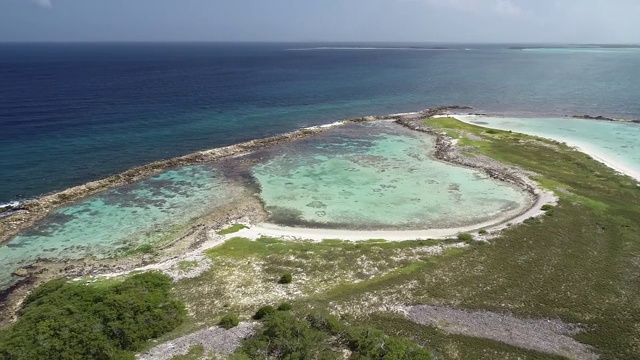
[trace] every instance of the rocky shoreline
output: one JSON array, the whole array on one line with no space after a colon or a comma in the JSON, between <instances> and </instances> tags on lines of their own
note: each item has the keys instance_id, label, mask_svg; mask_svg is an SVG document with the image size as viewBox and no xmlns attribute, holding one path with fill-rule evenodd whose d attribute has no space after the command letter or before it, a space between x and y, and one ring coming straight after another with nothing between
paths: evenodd
<instances>
[{"instance_id":1,"label":"rocky shoreline","mask_svg":"<svg viewBox=\"0 0 640 360\"><path fill-rule=\"evenodd\" d=\"M471 109L463 106L446 106L412 113L362 117L342 121L329 125L312 127L263 139L254 140L226 147L203 151L168 160L156 162L131 169L123 173L75 187L20 204L24 212L0 219L0 244L8 240L20 231L32 225L54 209L111 188L132 183L170 168L220 160L248 153L279 144L315 135L327 131L334 125L382 120L389 120L415 131L423 132L434 136L436 140L434 155L438 160L452 164L481 170L493 178L516 186L528 192L533 196L537 196L535 186L522 173L517 172L489 158L473 159L462 156L459 150L446 135L438 132L423 124L425 118L450 112ZM15 274L20 277L17 283L7 289L0 291L0 327L8 325L14 320L22 300L30 290L51 279L63 276L79 278L90 275L125 271L153 263L170 259L183 252L195 249L207 239L207 231L241 219L255 223L264 221L267 217L259 198L255 196L248 196L244 201L225 206L204 217L175 239L159 248L154 256L144 254L120 258L99 260L90 258L58 262L42 259L28 267L19 270Z\"/></svg>"},{"instance_id":2,"label":"rocky shoreline","mask_svg":"<svg viewBox=\"0 0 640 360\"><path fill-rule=\"evenodd\" d=\"M607 121L618 122L639 123L640 125L640 120L634 119L617 119L603 116L599 115L600 116L584 115L573 115L568 117L577 119Z\"/></svg>"},{"instance_id":3,"label":"rocky shoreline","mask_svg":"<svg viewBox=\"0 0 640 360\"><path fill-rule=\"evenodd\" d=\"M418 118L408 118L396 119L396 123L415 131L423 132L435 137L436 141L434 157L439 160L451 164L483 171L489 176L494 179L514 185L522 189L535 196L537 195L536 186L525 176L521 172L513 170L501 163L492 159L485 157L471 158L463 156L460 152L458 147L454 144L448 136L424 124L422 120L424 117ZM443 112L442 111L430 114L427 113L427 117L439 115Z\"/></svg>"},{"instance_id":4,"label":"rocky shoreline","mask_svg":"<svg viewBox=\"0 0 640 360\"><path fill-rule=\"evenodd\" d=\"M133 183L171 168L211 162L251 152L279 144L315 135L329 130L331 126L315 126L266 138L253 140L230 146L201 151L175 158L155 162L130 169L122 173L74 187L38 198L20 203L14 210L19 210L12 215L0 219L0 246L21 231L32 226L53 210L59 207L112 188ZM367 122L384 119L399 120L409 118L422 118L440 114L446 111L472 109L464 106L445 106L409 114L383 115L368 116L344 120L335 124L341 124Z\"/></svg>"}]
</instances>

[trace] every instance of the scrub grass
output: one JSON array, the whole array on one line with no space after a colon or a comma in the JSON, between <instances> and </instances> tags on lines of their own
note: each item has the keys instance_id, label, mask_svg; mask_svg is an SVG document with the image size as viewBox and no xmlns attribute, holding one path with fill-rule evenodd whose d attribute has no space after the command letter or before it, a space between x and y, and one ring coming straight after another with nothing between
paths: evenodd
<instances>
[{"instance_id":1,"label":"scrub grass","mask_svg":"<svg viewBox=\"0 0 640 360\"><path fill-rule=\"evenodd\" d=\"M488 246L478 247L438 264L432 272L415 277L406 300L418 303L444 303L466 308L508 311L520 316L561 318L566 321L583 324L586 331L576 336L579 341L594 346L604 359L622 358L629 359L637 358L640 353L640 233L640 189L634 179L620 175L589 157L557 142L498 130L488 133L485 129L448 118L428 119L427 126L483 136L483 141L466 140L477 152L537 173L536 179L559 195L560 201L553 214L539 222L510 228Z\"/></svg>"},{"instance_id":2,"label":"scrub grass","mask_svg":"<svg viewBox=\"0 0 640 360\"><path fill-rule=\"evenodd\" d=\"M438 328L416 324L398 315L377 313L360 322L368 326L384 329L389 334L409 339L431 350L435 354L434 358L449 359L503 360L540 359L556 360L565 359L564 357L541 353L516 347L496 341L459 335L451 335L446 333Z\"/></svg>"},{"instance_id":3,"label":"scrub grass","mask_svg":"<svg viewBox=\"0 0 640 360\"><path fill-rule=\"evenodd\" d=\"M449 247L436 255L432 251L436 245L451 245L459 240L388 242L378 240L356 243L334 240L320 242L288 241L271 238L252 240L236 237L205 253L214 261L212 268L197 278L180 280L174 286L173 293L186 304L190 316L185 324L164 339L171 338L207 326L215 325L223 314L234 313L242 320L248 320L260 307L291 303L295 314L301 315L313 310L327 311L341 316L349 325L368 326L384 330L388 334L407 338L425 347L438 359L562 359L557 356L522 349L496 341L446 333L436 328L413 323L393 311L397 305L430 304L508 313L518 317L535 319L548 318L579 324L584 331L574 337L589 346L604 359L637 359L640 352L640 201L640 188L633 179L618 174L587 156L557 142L520 134L469 125L450 118L428 119L428 125L442 130L459 141L471 156L488 156L534 173L533 177L541 186L554 191L561 199L550 216L543 216L503 230L499 236L488 243L475 242L463 248ZM285 286L277 283L283 273L291 273L295 281Z\"/></svg>"},{"instance_id":4,"label":"scrub grass","mask_svg":"<svg viewBox=\"0 0 640 360\"><path fill-rule=\"evenodd\" d=\"M248 227L242 224L235 224L225 229L223 229L217 232L218 235L226 235L235 233L247 228Z\"/></svg>"},{"instance_id":5,"label":"scrub grass","mask_svg":"<svg viewBox=\"0 0 640 360\"><path fill-rule=\"evenodd\" d=\"M422 241L384 242L379 240L357 243L334 240L326 240L322 242L300 241L287 241L271 238L262 238L254 241L246 238L233 238L205 253L214 261L212 268L196 278L180 280L174 286L175 295L185 302L194 327L199 327L212 324L223 315L230 312L238 314L241 320L250 318L258 308L267 305L276 306L283 302L292 303L301 299L313 298L317 300L350 292L352 287L362 283L363 288L369 288L373 282L379 282L398 275L417 270L430 259L451 251L443 247L458 246L455 241ZM278 282L284 273L291 273L293 280L290 284L283 285Z\"/></svg>"}]
</instances>

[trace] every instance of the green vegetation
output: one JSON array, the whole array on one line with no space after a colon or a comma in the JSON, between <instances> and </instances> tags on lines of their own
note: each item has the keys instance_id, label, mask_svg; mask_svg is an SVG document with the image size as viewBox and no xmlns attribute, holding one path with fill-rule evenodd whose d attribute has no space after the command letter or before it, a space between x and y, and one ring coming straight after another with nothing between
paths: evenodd
<instances>
[{"instance_id":1,"label":"green vegetation","mask_svg":"<svg viewBox=\"0 0 640 360\"><path fill-rule=\"evenodd\" d=\"M245 341L233 358L238 359L256 359L260 358L277 359L334 359L343 357L343 350L351 350L351 359L365 359L376 360L381 359L414 360L431 359L430 354L414 343L405 339L389 336L378 330L367 327L350 327L343 324L334 318L318 314L310 315L304 319L300 319L287 312L277 312L263 318L261 331Z\"/></svg>"},{"instance_id":2,"label":"green vegetation","mask_svg":"<svg viewBox=\"0 0 640 360\"><path fill-rule=\"evenodd\" d=\"M549 211L554 209L554 206L550 204L546 204L541 207L542 212L543 211Z\"/></svg>"},{"instance_id":3,"label":"green vegetation","mask_svg":"<svg viewBox=\"0 0 640 360\"><path fill-rule=\"evenodd\" d=\"M237 316L233 314L228 314L224 316L223 316L219 323L220 326L226 329L230 329L239 325L239 320Z\"/></svg>"},{"instance_id":4,"label":"green vegetation","mask_svg":"<svg viewBox=\"0 0 640 360\"><path fill-rule=\"evenodd\" d=\"M275 314L276 310L273 306L267 305L258 309L258 311L254 314L253 319L258 320L260 320L269 315Z\"/></svg>"},{"instance_id":5,"label":"green vegetation","mask_svg":"<svg viewBox=\"0 0 640 360\"><path fill-rule=\"evenodd\" d=\"M239 231L247 228L248 227L242 224L235 224L225 229L221 230L216 233L219 235L226 235L238 232Z\"/></svg>"},{"instance_id":6,"label":"green vegetation","mask_svg":"<svg viewBox=\"0 0 640 360\"><path fill-rule=\"evenodd\" d=\"M9 329L0 333L0 358L5 360L70 359L133 359L133 351L137 350L148 340L159 336L177 327L183 320L185 312L181 303L173 299L170 293L171 279L159 273L146 273L132 276L122 282L108 286L89 286L78 283L71 283L62 279L49 282L33 291L25 300L20 319Z\"/></svg>"},{"instance_id":7,"label":"green vegetation","mask_svg":"<svg viewBox=\"0 0 640 360\"><path fill-rule=\"evenodd\" d=\"M282 275L278 282L280 284L290 284L293 280L292 274L290 273L286 273Z\"/></svg>"},{"instance_id":8,"label":"green vegetation","mask_svg":"<svg viewBox=\"0 0 640 360\"><path fill-rule=\"evenodd\" d=\"M486 229L481 229L480 231L479 229L479 233L480 235L484 235L488 234L488 231Z\"/></svg>"},{"instance_id":9,"label":"green vegetation","mask_svg":"<svg viewBox=\"0 0 640 360\"><path fill-rule=\"evenodd\" d=\"M457 237L459 241L464 241L468 243L473 241L473 235L469 233L459 233Z\"/></svg>"},{"instance_id":10,"label":"green vegetation","mask_svg":"<svg viewBox=\"0 0 640 360\"><path fill-rule=\"evenodd\" d=\"M292 305L290 303L284 302L280 304L277 309L279 311L290 311L292 309Z\"/></svg>"},{"instance_id":11,"label":"green vegetation","mask_svg":"<svg viewBox=\"0 0 640 360\"><path fill-rule=\"evenodd\" d=\"M560 318L566 321L583 324L586 331L576 336L579 341L594 346L603 358L632 359L640 353L640 301L640 286L638 282L640 261L640 192L635 180L618 174L584 154L556 142L519 134L500 131L490 134L482 128L466 124L453 119L441 118L428 120L428 125L459 133L468 133L483 137L484 141L474 141L466 138L465 143L475 148L477 152L536 173L535 179L543 186L555 191L561 201L553 211L553 215L527 221L528 226L512 226L488 247L476 248L441 264L425 277L416 276L414 280L420 283L408 298L419 303L454 303L461 307L513 312L520 316ZM445 277L439 274L452 274Z\"/></svg>"},{"instance_id":12,"label":"green vegetation","mask_svg":"<svg viewBox=\"0 0 640 360\"><path fill-rule=\"evenodd\" d=\"M602 359L634 359L640 352L640 281L640 190L632 179L619 175L590 158L559 143L514 133L471 126L452 119L429 119L429 124L458 139L470 156L489 156L535 173L535 180L561 197L557 207L543 208L548 216L527 219L524 225L512 225L489 243L475 242L470 234L461 234L456 240L388 242L377 240L358 243L330 240L320 242L233 238L205 253L215 261L215 267L196 278L181 280L174 284L173 294L189 306L190 315L183 324L160 340L171 338L217 323L226 313L248 318L255 314L263 323L261 330L234 355L234 359L272 358L334 358L344 350L354 351L352 359L415 359L432 357L442 359L561 359L556 356L518 348L497 341L450 334L435 327L419 325L388 311L396 305L429 304L509 313L522 318L557 319L580 325L583 331L572 337L593 347ZM40 349L37 323L44 327L54 325L33 320L35 316L56 318L51 324L80 332L86 340L95 353L104 352L98 344L113 344L105 333L95 333L84 321L95 324L85 310L76 315L77 308L94 309L91 295L84 295L70 302L79 301L83 304L71 311L63 307L30 315L33 301L27 303L21 320L8 331L0 334L0 359L21 359L6 349L26 348L24 359L37 352L60 353L65 352L45 342L45 350ZM89 286L74 284L78 288L109 294L125 280ZM131 356L119 343L106 348L114 356ZM319 314L305 315L318 309L326 309L341 315L342 321ZM295 281L284 287L274 281L287 273L296 275ZM460 241L472 243L464 248L433 248ZM197 347L183 359L204 357ZM32 296L42 291L56 293L57 286L48 284ZM136 343L137 348L152 335L144 335ZM271 305L254 311L265 303L280 304L276 310ZM81 353L78 358L92 358L93 354ZM110 305L104 307L106 313L113 311ZM170 298L163 303L173 304Z\"/></svg>"},{"instance_id":13,"label":"green vegetation","mask_svg":"<svg viewBox=\"0 0 640 360\"><path fill-rule=\"evenodd\" d=\"M384 329L387 333L412 340L429 350L440 359L503 360L568 360L564 357L545 354L520 348L496 341L487 339L458 335L452 335L434 327L420 325L410 321L398 315L386 313L378 313L367 318L364 323L368 326Z\"/></svg>"}]
</instances>

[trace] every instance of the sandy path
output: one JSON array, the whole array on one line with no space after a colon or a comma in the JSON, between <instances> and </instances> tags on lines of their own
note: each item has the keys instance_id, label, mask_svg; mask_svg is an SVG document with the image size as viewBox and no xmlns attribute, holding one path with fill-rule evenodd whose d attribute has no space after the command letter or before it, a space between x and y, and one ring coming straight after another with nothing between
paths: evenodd
<instances>
[{"instance_id":1,"label":"sandy path","mask_svg":"<svg viewBox=\"0 0 640 360\"><path fill-rule=\"evenodd\" d=\"M574 340L571 336L580 332L579 327L556 320L541 319L543 320L522 319L509 315L485 311L470 311L438 306L419 305L405 308L405 315L412 321L424 325L437 327L450 333L490 339L502 342L518 347L546 353L559 355L576 360L593 360L598 359L598 355L592 352L589 347Z\"/></svg>"},{"instance_id":2,"label":"sandy path","mask_svg":"<svg viewBox=\"0 0 640 360\"><path fill-rule=\"evenodd\" d=\"M136 355L136 359L141 360L168 360L178 355L182 355L186 354L192 346L203 345L206 354L229 355L239 348L243 339L253 334L256 324L252 322L242 322L238 326L228 330L217 326L201 330L164 343L154 347L144 353Z\"/></svg>"}]
</instances>

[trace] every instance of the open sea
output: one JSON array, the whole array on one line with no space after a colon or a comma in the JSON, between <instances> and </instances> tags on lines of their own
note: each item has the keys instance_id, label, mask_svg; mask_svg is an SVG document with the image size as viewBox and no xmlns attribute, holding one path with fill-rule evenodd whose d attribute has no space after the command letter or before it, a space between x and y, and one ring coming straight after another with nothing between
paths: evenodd
<instances>
[{"instance_id":1,"label":"open sea","mask_svg":"<svg viewBox=\"0 0 640 360\"><path fill-rule=\"evenodd\" d=\"M149 162L350 117L412 111L448 104L471 105L479 112L516 117L561 117L565 115L588 114L640 120L640 48L583 48L565 47L520 49L518 45L468 45L382 44L324 44L104 43L100 44L0 44L0 202L29 198L101 178Z\"/></svg>"},{"instance_id":2,"label":"open sea","mask_svg":"<svg viewBox=\"0 0 640 360\"><path fill-rule=\"evenodd\" d=\"M154 44L104 44L0 44L0 203L29 198L99 179L146 163L352 117L413 111L450 104L474 106L474 112L493 115L473 119L480 124L564 140L581 145L624 167L640 171L640 124L570 119L566 115L586 114L640 120L640 49L616 47L531 47L504 45L481 45L367 44L216 44L194 43ZM12 272L42 259L57 261L92 256L99 259L125 253L147 243L160 243L219 207L230 206L257 187L273 224L293 226L368 229L416 229L481 225L529 206L528 199L520 190L486 177L483 173L434 161L425 154L434 144L430 137L388 124L351 124L305 140L281 144L255 153L255 163L237 160L169 169L134 184L113 188L59 208L0 247L0 291L18 280ZM253 179L249 187L238 178L226 175L230 168Z\"/></svg>"}]
</instances>

